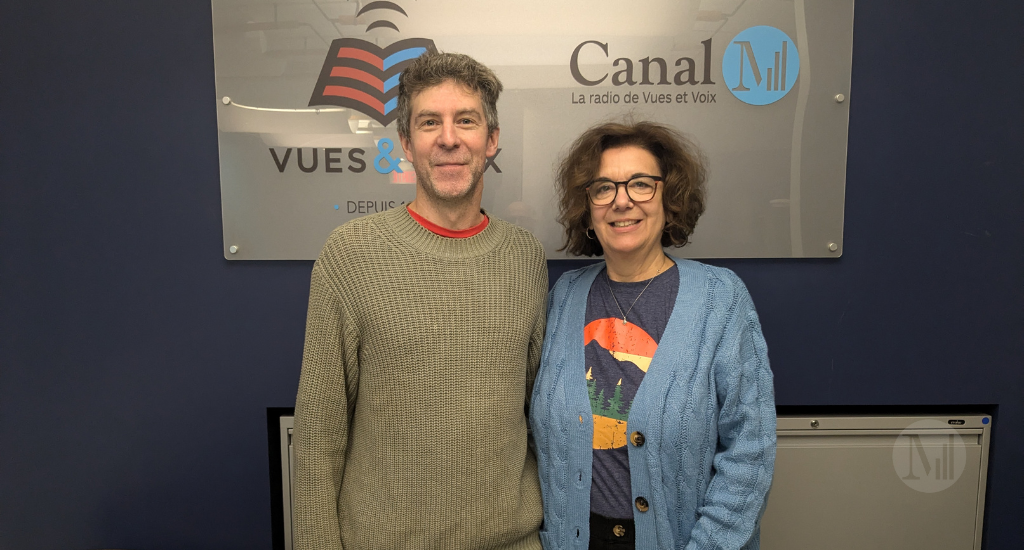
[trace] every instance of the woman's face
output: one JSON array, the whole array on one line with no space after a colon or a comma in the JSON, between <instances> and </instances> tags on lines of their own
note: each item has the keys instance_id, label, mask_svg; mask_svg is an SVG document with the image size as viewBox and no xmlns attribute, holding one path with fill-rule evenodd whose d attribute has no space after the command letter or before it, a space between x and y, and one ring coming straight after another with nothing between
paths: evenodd
<instances>
[{"instance_id":1,"label":"woman's face","mask_svg":"<svg viewBox=\"0 0 1024 550\"><path fill-rule=\"evenodd\" d=\"M617 186L617 193L612 203L602 206L590 205L592 227L607 256L611 259L618 257L629 257L639 261L653 254L662 254L661 238L665 225L665 218L662 200L663 183L658 183L656 193L651 200L639 203L632 202L627 195L625 186ZM633 145L604 150L596 180L624 181L642 175L663 177L657 159L645 149Z\"/></svg>"}]
</instances>

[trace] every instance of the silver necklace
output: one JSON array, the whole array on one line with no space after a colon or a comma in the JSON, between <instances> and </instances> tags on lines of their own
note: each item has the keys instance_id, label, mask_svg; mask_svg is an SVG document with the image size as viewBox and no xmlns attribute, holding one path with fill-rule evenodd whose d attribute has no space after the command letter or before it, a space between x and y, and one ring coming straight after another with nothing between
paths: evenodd
<instances>
[{"instance_id":1,"label":"silver necklace","mask_svg":"<svg viewBox=\"0 0 1024 550\"><path fill-rule=\"evenodd\" d=\"M624 314L615 296L610 284L610 277L606 271L606 284L616 306L622 316L623 325L627 325L627 317L639 299L657 276L661 274L661 270L652 277L645 286L626 312Z\"/></svg>"}]
</instances>

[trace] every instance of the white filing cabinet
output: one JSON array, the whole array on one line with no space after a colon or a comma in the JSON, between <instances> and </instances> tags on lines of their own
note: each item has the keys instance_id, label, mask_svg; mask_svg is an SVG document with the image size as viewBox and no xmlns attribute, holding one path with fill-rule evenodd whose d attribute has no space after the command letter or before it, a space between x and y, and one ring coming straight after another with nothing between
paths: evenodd
<instances>
[{"instance_id":1,"label":"white filing cabinet","mask_svg":"<svg viewBox=\"0 0 1024 550\"><path fill-rule=\"evenodd\" d=\"M832 550L894 549L907 550L981 550L991 417L980 415L920 416L780 416L777 425L778 446L775 475L762 525L761 546L763 550L827 549Z\"/></svg>"},{"instance_id":2,"label":"white filing cabinet","mask_svg":"<svg viewBox=\"0 0 1024 550\"><path fill-rule=\"evenodd\" d=\"M294 416L280 416L280 438L282 494L283 504L283 522L284 544L285 550L293 550L292 509L293 511L292 490L294 482L294 457L292 439L294 420Z\"/></svg>"},{"instance_id":3,"label":"white filing cabinet","mask_svg":"<svg viewBox=\"0 0 1024 550\"><path fill-rule=\"evenodd\" d=\"M779 416L777 429L778 445L775 475L762 525L761 544L762 550L887 550L981 550L991 417L982 415L906 416ZM285 550L292 550L292 489L294 477L292 442L293 416L280 417L281 472Z\"/></svg>"}]
</instances>

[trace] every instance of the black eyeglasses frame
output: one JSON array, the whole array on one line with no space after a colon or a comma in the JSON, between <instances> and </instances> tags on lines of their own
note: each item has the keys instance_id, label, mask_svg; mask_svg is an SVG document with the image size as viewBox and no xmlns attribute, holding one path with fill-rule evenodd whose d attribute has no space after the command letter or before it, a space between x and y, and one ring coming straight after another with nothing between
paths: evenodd
<instances>
[{"instance_id":1,"label":"black eyeglasses frame","mask_svg":"<svg viewBox=\"0 0 1024 550\"><path fill-rule=\"evenodd\" d=\"M660 176L642 175L637 175L625 181L615 181L604 179L591 181L583 188L593 206L605 206L614 203L618 194L619 186L624 186L627 198L634 203L643 203L651 201L657 193L657 183L664 183L664 178ZM643 178L647 178L655 181L655 191L646 199L637 200L630 195L628 185L631 181ZM608 202L600 203L595 202L594 197L590 194L589 189L597 183L610 183L614 184L616 188L615 193Z\"/></svg>"}]
</instances>

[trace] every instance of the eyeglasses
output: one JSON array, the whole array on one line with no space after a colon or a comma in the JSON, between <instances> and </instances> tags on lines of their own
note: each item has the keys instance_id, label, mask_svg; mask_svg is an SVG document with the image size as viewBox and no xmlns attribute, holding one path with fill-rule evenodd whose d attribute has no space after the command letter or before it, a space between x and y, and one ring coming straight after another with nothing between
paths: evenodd
<instances>
[{"instance_id":1,"label":"eyeglasses","mask_svg":"<svg viewBox=\"0 0 1024 550\"><path fill-rule=\"evenodd\" d=\"M627 196L633 203L640 203L649 201L654 197L657 187L657 183L664 181L661 176L637 176L626 181L597 180L587 185L586 190L592 204L596 206L604 206L614 202L619 186L625 186Z\"/></svg>"}]
</instances>

